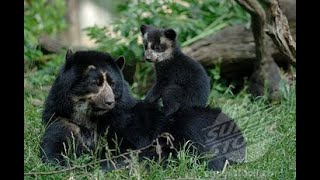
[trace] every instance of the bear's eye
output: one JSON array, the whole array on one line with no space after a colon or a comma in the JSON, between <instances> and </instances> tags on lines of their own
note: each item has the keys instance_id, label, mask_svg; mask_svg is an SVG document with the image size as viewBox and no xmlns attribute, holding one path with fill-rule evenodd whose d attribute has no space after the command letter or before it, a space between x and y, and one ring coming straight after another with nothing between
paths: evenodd
<instances>
[{"instance_id":1,"label":"bear's eye","mask_svg":"<svg viewBox=\"0 0 320 180\"><path fill-rule=\"evenodd\" d=\"M112 81L110 84L113 89L115 87L115 83Z\"/></svg>"},{"instance_id":2,"label":"bear's eye","mask_svg":"<svg viewBox=\"0 0 320 180\"><path fill-rule=\"evenodd\" d=\"M92 80L90 83L91 86L101 86L102 85L102 81L98 80Z\"/></svg>"},{"instance_id":3,"label":"bear's eye","mask_svg":"<svg viewBox=\"0 0 320 180\"><path fill-rule=\"evenodd\" d=\"M106 79L108 84L113 88L115 87L115 83L109 75L110 74L106 74Z\"/></svg>"},{"instance_id":4,"label":"bear's eye","mask_svg":"<svg viewBox=\"0 0 320 180\"><path fill-rule=\"evenodd\" d=\"M77 101L81 102L85 102L87 100L85 98L81 98Z\"/></svg>"},{"instance_id":5,"label":"bear's eye","mask_svg":"<svg viewBox=\"0 0 320 180\"><path fill-rule=\"evenodd\" d=\"M153 43L151 46L152 51L153 50L157 49L156 48L156 47Z\"/></svg>"},{"instance_id":6,"label":"bear's eye","mask_svg":"<svg viewBox=\"0 0 320 180\"><path fill-rule=\"evenodd\" d=\"M92 86L98 86L98 82L96 80L92 80L92 82L91 80L89 84Z\"/></svg>"},{"instance_id":7,"label":"bear's eye","mask_svg":"<svg viewBox=\"0 0 320 180\"><path fill-rule=\"evenodd\" d=\"M115 82L109 78L107 80L108 83L111 87L112 88L116 87L115 86Z\"/></svg>"},{"instance_id":8,"label":"bear's eye","mask_svg":"<svg viewBox=\"0 0 320 180\"><path fill-rule=\"evenodd\" d=\"M160 49L163 51L165 51L167 47L166 44L160 44Z\"/></svg>"},{"instance_id":9,"label":"bear's eye","mask_svg":"<svg viewBox=\"0 0 320 180\"><path fill-rule=\"evenodd\" d=\"M164 50L164 46L160 44L158 45L156 45L152 47L152 49L159 52L163 52Z\"/></svg>"},{"instance_id":10,"label":"bear's eye","mask_svg":"<svg viewBox=\"0 0 320 180\"><path fill-rule=\"evenodd\" d=\"M159 51L161 50L160 46L156 46L155 45L154 50Z\"/></svg>"}]
</instances>

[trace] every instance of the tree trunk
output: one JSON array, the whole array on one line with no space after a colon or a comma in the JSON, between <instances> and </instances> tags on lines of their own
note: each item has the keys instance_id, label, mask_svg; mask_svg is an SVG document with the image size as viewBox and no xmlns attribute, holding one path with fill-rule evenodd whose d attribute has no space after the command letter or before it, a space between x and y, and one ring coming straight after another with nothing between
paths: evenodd
<instances>
[{"instance_id":1,"label":"tree trunk","mask_svg":"<svg viewBox=\"0 0 320 180\"><path fill-rule=\"evenodd\" d=\"M254 62L256 62L256 55L254 38L251 30L243 25L236 25L234 26L230 26L225 28L213 35L198 41L187 47L183 48L183 52L197 60L205 67L211 67L217 65L221 66L221 76L228 79L237 79L246 76L250 76L253 72ZM280 5L283 10L283 12L287 17L293 39L295 40L296 30L296 10L295 6L296 2L295 0L280 0ZM286 70L288 69L290 63L286 57L282 54L270 38L266 35L265 40L265 50L267 54L270 54L278 65Z\"/></svg>"}]
</instances>

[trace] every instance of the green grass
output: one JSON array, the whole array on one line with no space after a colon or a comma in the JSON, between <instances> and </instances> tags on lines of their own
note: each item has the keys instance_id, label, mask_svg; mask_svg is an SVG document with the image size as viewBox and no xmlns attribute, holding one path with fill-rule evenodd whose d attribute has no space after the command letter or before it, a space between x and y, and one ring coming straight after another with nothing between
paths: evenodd
<instances>
[{"instance_id":1,"label":"green grass","mask_svg":"<svg viewBox=\"0 0 320 180\"><path fill-rule=\"evenodd\" d=\"M138 163L134 155L130 162L131 165L129 170L117 170L110 173L102 173L99 169L98 164L87 169L81 169L50 175L37 175L33 176L25 175L25 179L133 179L176 179L180 178L197 179L286 179L295 179L296 175L296 109L295 86L285 85L282 89L283 98L280 103L272 105L266 103L265 98L258 98L254 101L250 101L250 96L243 91L236 95L232 95L228 90L223 93L212 90L210 101L210 106L220 106L226 114L234 118L237 123L243 131L245 137L248 142L247 162L241 165L228 166L223 173L218 173L210 171L205 168L205 164L198 161L200 157L189 155L185 151L181 151L178 160L172 160L166 168L161 167L158 163L150 161L143 162L151 165L149 173L143 169L143 165ZM41 121L41 114L44 100L47 95L51 83L57 70L54 66L50 66L41 70L25 74L25 82L24 103L25 107L24 152L24 159L25 163L24 168L25 173L34 172L48 172L57 170L52 166L42 164L39 158L39 140L44 131ZM83 157L72 161L78 166L85 164L84 160L89 157Z\"/></svg>"}]
</instances>

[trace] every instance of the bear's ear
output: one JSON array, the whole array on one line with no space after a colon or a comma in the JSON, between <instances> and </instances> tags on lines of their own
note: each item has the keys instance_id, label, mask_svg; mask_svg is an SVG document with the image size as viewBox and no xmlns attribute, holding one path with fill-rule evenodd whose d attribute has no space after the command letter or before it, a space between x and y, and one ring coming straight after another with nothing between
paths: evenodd
<instances>
[{"instance_id":1,"label":"bear's ear","mask_svg":"<svg viewBox=\"0 0 320 180\"><path fill-rule=\"evenodd\" d=\"M123 70L125 63L125 58L123 56L119 56L115 61L116 65L122 70Z\"/></svg>"},{"instance_id":2,"label":"bear's ear","mask_svg":"<svg viewBox=\"0 0 320 180\"><path fill-rule=\"evenodd\" d=\"M66 61L70 60L71 56L75 53L69 48L66 53L66 58L65 56Z\"/></svg>"},{"instance_id":3,"label":"bear's ear","mask_svg":"<svg viewBox=\"0 0 320 180\"><path fill-rule=\"evenodd\" d=\"M176 32L172 29L166 29L164 33L167 38L171 40L175 40L176 36Z\"/></svg>"},{"instance_id":4,"label":"bear's ear","mask_svg":"<svg viewBox=\"0 0 320 180\"><path fill-rule=\"evenodd\" d=\"M148 28L148 25L141 24L143 25L140 26L140 30L143 35L144 35Z\"/></svg>"},{"instance_id":5,"label":"bear's ear","mask_svg":"<svg viewBox=\"0 0 320 180\"><path fill-rule=\"evenodd\" d=\"M73 56L74 52L70 49L68 49L66 53L65 60L65 70L68 70L70 68L71 64L71 57Z\"/></svg>"}]
</instances>

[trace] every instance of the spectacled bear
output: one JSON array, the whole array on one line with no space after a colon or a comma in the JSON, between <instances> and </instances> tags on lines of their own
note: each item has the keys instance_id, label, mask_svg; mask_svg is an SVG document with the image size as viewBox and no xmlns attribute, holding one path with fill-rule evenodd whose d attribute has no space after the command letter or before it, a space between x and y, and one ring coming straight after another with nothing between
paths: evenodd
<instances>
[{"instance_id":1,"label":"spectacled bear","mask_svg":"<svg viewBox=\"0 0 320 180\"><path fill-rule=\"evenodd\" d=\"M42 120L46 127L44 134L41 139L40 148L40 155L43 162L53 162L62 165L66 165L62 154L66 153L70 150L78 156L83 153L86 153L95 150L99 136L98 127L99 117L114 108L115 102L119 97L119 89L123 87L118 87L114 82L122 81L113 70L122 68L125 60L121 57L116 60L111 57L108 53L100 53L92 51L81 51L74 53L68 49L65 60L65 63L58 74L51 88L45 103ZM71 148L70 143L75 146L75 150Z\"/></svg>"},{"instance_id":2,"label":"spectacled bear","mask_svg":"<svg viewBox=\"0 0 320 180\"><path fill-rule=\"evenodd\" d=\"M200 63L189 57L182 52L179 47L176 39L177 35L173 29L158 28L148 25L141 25L140 30L142 34L144 47L144 58L148 61L154 63L154 67L156 74L156 81L148 92L145 98L145 102L154 102L160 98L162 98L163 105L165 114L168 116L172 114L182 107L182 109L195 106L205 107L209 96L210 88L210 79L206 72Z\"/></svg>"}]
</instances>

